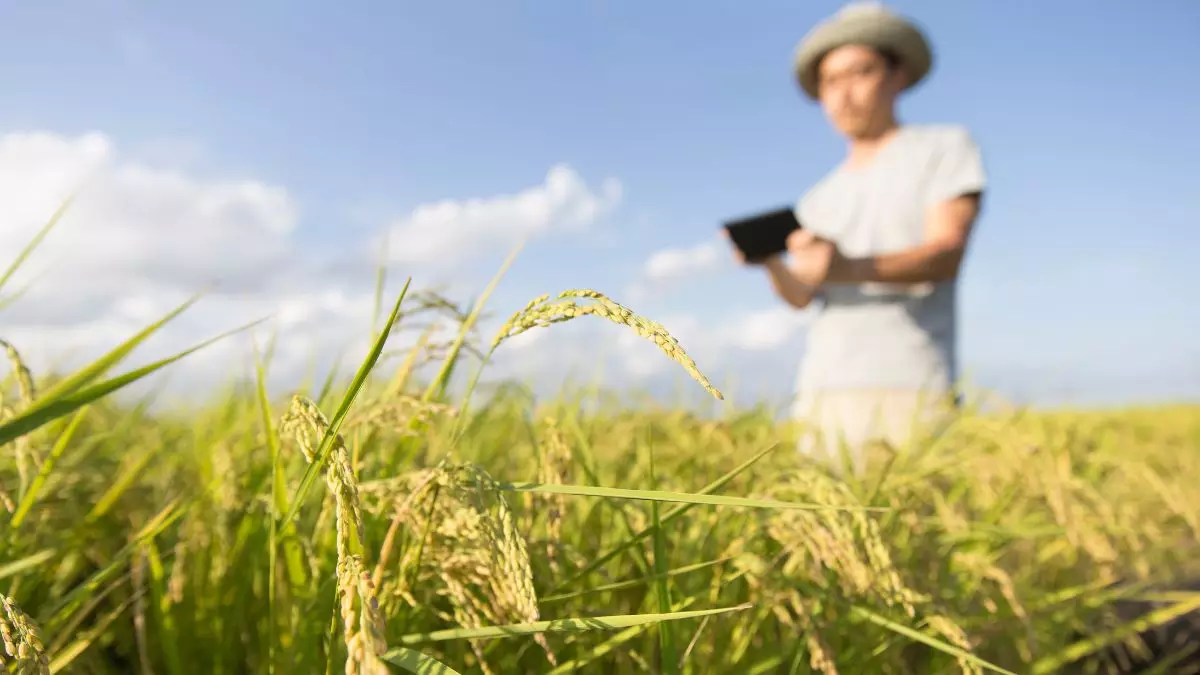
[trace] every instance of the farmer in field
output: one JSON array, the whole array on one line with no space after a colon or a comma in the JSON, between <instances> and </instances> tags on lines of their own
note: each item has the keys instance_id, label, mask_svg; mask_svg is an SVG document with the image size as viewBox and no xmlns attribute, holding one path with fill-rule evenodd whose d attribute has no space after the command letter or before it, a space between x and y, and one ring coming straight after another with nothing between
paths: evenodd
<instances>
[{"instance_id":1,"label":"farmer in field","mask_svg":"<svg viewBox=\"0 0 1200 675\"><path fill-rule=\"evenodd\" d=\"M808 33L797 47L793 71L804 94L820 104L834 129L848 140L845 158L801 197L796 211L803 228L789 238L787 259L779 255L764 264L776 294L798 309L820 302L798 377L794 412L808 430L801 449L840 456L841 448L849 448L852 461L861 469L863 447L877 439L902 448L915 434L945 420L957 405L956 281L986 181L979 149L966 130L958 126L900 123L895 111L897 97L924 79L932 66L931 48L918 28L878 4L852 4Z\"/></svg>"}]
</instances>

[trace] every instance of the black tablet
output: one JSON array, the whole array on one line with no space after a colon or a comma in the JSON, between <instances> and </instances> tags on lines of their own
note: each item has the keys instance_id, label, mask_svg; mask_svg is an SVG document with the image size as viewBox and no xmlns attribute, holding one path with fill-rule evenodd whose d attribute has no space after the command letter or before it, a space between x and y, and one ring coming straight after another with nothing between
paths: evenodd
<instances>
[{"instance_id":1,"label":"black tablet","mask_svg":"<svg viewBox=\"0 0 1200 675\"><path fill-rule=\"evenodd\" d=\"M731 241L740 251L747 262L754 263L761 263L771 256L785 251L787 237L801 227L791 206L764 212L748 217L724 222L723 226L728 233Z\"/></svg>"}]
</instances>

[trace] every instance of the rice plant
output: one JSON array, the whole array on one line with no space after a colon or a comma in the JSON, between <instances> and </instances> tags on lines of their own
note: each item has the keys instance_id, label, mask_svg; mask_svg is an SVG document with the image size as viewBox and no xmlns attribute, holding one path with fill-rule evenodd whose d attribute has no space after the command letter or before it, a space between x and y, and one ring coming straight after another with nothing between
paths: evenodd
<instances>
[{"instance_id":1,"label":"rice plant","mask_svg":"<svg viewBox=\"0 0 1200 675\"><path fill-rule=\"evenodd\" d=\"M192 304L188 302L73 374L33 373L23 363L19 346L1 342L11 366L0 390L0 665L12 673L680 673L1050 673L1072 668L1119 673L1164 642L1152 636L1196 615L1200 594L1174 585L1195 575L1200 542L1200 408L1184 406L1119 411L966 413L940 438L903 448L878 447L863 476L842 476L793 452L796 429L758 408L706 419L683 411L632 408L613 398L597 408L583 408L575 391L536 405L515 385L473 401L491 355L517 333L593 315L650 340L715 399L722 395L664 327L594 290L576 290L540 297L516 311L489 343L481 345L474 330L493 285L469 309L406 284L355 374L273 400L265 387L268 359L258 360L255 381L240 383L188 414L151 412L148 403L118 403L112 394L208 345L113 375L138 345ZM452 342L435 346L416 318L430 311L454 318L460 329ZM388 339L404 328L423 333L410 353L389 353ZM465 395L449 395L452 374L473 367ZM1132 601L1147 609L1132 616L1119 610ZM1190 647L1173 646L1177 669Z\"/></svg>"}]
</instances>

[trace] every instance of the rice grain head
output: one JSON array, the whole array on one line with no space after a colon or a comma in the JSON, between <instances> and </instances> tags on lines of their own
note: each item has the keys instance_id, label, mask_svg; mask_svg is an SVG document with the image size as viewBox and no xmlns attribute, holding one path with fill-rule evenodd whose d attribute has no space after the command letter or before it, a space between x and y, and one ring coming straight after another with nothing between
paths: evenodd
<instances>
[{"instance_id":1,"label":"rice grain head","mask_svg":"<svg viewBox=\"0 0 1200 675\"><path fill-rule=\"evenodd\" d=\"M386 624L370 576L363 567L361 556L353 555L343 561L339 561L337 577L344 639L347 649L347 658L344 671L346 675L387 675L391 671L379 657L387 651Z\"/></svg>"},{"instance_id":2,"label":"rice grain head","mask_svg":"<svg viewBox=\"0 0 1200 675\"><path fill-rule=\"evenodd\" d=\"M349 557L351 532L362 546L366 543L364 524L356 481L350 462L349 453L340 434L335 434L332 447L323 469L328 487L335 500L338 560L339 565ZM330 423L314 402L300 395L295 395L289 408L282 419L280 433L292 433L305 458L310 464L316 461L316 445L330 428Z\"/></svg>"},{"instance_id":3,"label":"rice grain head","mask_svg":"<svg viewBox=\"0 0 1200 675\"><path fill-rule=\"evenodd\" d=\"M38 629L31 619L19 609L11 598L0 593L0 643L4 651L0 655L0 666L13 665L16 675L50 675L49 659L45 652Z\"/></svg>"},{"instance_id":4,"label":"rice grain head","mask_svg":"<svg viewBox=\"0 0 1200 675\"><path fill-rule=\"evenodd\" d=\"M411 517L409 524L418 540L428 531L428 540L407 550L401 565L402 570L416 568L421 583L441 586L436 592L450 600L454 615L442 617L467 628L538 621L539 613L529 556L524 538L516 528L514 515L497 483L481 468L473 464L445 460L436 467L411 474L407 479L417 489L403 500L404 508ZM544 637L539 634L534 637L553 665L557 662ZM490 673L481 652L477 651L481 668Z\"/></svg>"},{"instance_id":5,"label":"rice grain head","mask_svg":"<svg viewBox=\"0 0 1200 675\"><path fill-rule=\"evenodd\" d=\"M16 380L21 401L24 407L30 405L36 397L36 389L31 372L14 346L6 340L0 339L0 348L5 351L13 375Z\"/></svg>"},{"instance_id":6,"label":"rice grain head","mask_svg":"<svg viewBox=\"0 0 1200 675\"><path fill-rule=\"evenodd\" d=\"M36 389L31 372L16 349L10 342L0 339L0 349L4 350L13 376L16 381L19 397L19 406L7 406L0 398L0 422L10 419L34 403L36 396ZM20 487L19 495L23 497L24 493L41 462L35 451L29 434L24 434L13 441ZM13 500L0 487L0 502L10 514L16 509Z\"/></svg>"},{"instance_id":7,"label":"rice grain head","mask_svg":"<svg viewBox=\"0 0 1200 675\"><path fill-rule=\"evenodd\" d=\"M543 422L543 430L541 447L543 451L538 474L539 483L548 485L561 485L569 482L572 459L571 451L561 430L553 418L546 418ZM566 502L565 495L533 493L531 513L536 514L540 512L545 515L545 551L548 564L552 572L557 575L560 570L558 552L562 542L562 528Z\"/></svg>"},{"instance_id":8,"label":"rice grain head","mask_svg":"<svg viewBox=\"0 0 1200 675\"><path fill-rule=\"evenodd\" d=\"M767 524L767 533L788 553L782 568L785 576L798 575L823 584L831 572L838 580L837 592L853 596L877 599L890 607L897 607L910 617L915 617L915 604L920 596L905 585L892 559L875 520L858 507L863 506L845 484L815 470L804 469L785 476L769 493L774 499L795 499L853 508L846 510L782 511L771 514Z\"/></svg>"},{"instance_id":9,"label":"rice grain head","mask_svg":"<svg viewBox=\"0 0 1200 675\"><path fill-rule=\"evenodd\" d=\"M678 363L707 391L719 400L723 400L723 396L700 371L695 363L678 342L661 324L641 316L597 291L588 289L574 289L561 292L553 302L548 294L533 299L523 308L515 313L503 324L493 340L491 347L492 352L506 340L533 328L545 327L587 315L593 315L632 329L639 335L651 341L667 356ZM584 305L578 301L588 301Z\"/></svg>"},{"instance_id":10,"label":"rice grain head","mask_svg":"<svg viewBox=\"0 0 1200 675\"><path fill-rule=\"evenodd\" d=\"M395 394L370 404L356 406L346 420L343 429L364 428L385 428L399 432L406 437L416 435L417 430L439 415L454 416L458 411L453 407L445 404L423 401L418 397L405 394ZM419 422L419 425L412 425L413 421Z\"/></svg>"},{"instance_id":11,"label":"rice grain head","mask_svg":"<svg viewBox=\"0 0 1200 675\"><path fill-rule=\"evenodd\" d=\"M323 468L329 490L334 498L337 558L336 573L347 656L345 671L347 675L383 675L390 670L377 658L386 651L386 624L375 593L374 585L366 571L361 556L351 554L351 539L352 533L361 547L366 547L365 527L356 479L351 465L348 451L340 434L334 434L332 449ZM281 433L291 433L309 464L316 461L316 444L329 431L330 423L313 401L296 394L280 425Z\"/></svg>"}]
</instances>

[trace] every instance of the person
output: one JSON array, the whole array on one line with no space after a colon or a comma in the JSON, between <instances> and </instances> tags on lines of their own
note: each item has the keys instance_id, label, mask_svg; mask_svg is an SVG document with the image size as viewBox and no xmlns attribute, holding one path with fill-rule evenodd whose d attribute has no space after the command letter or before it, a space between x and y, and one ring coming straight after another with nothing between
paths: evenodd
<instances>
[{"instance_id":1,"label":"person","mask_svg":"<svg viewBox=\"0 0 1200 675\"><path fill-rule=\"evenodd\" d=\"M979 213L986 181L979 146L961 125L899 123L895 107L898 97L926 78L934 61L927 39L915 24L877 3L853 3L809 31L795 52L794 73L803 92L817 103L848 146L844 159L801 197L795 210L802 227L788 238L787 252L763 263L772 288L785 302L801 310L816 301L820 307L808 333L806 350L797 378L792 415L806 424L800 449L850 461L852 470L862 471L866 447L879 440L899 448L949 419L957 405L957 281L970 233Z\"/></svg>"}]
</instances>

